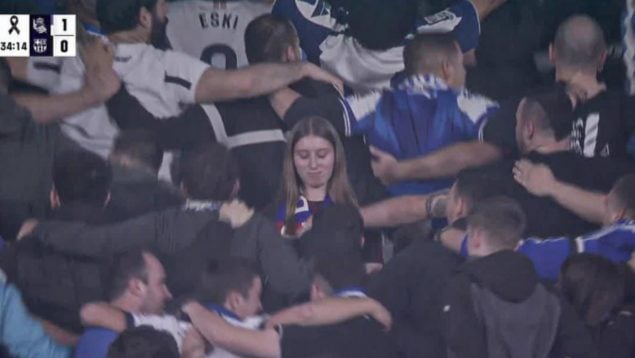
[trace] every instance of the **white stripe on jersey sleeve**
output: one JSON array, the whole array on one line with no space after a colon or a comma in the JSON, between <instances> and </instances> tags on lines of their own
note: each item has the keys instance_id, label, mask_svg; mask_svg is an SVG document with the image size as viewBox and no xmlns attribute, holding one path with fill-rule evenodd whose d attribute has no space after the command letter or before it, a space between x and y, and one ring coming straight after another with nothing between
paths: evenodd
<instances>
[{"instance_id":1,"label":"white stripe on jersey sleeve","mask_svg":"<svg viewBox=\"0 0 635 358\"><path fill-rule=\"evenodd\" d=\"M382 91L373 91L363 95L353 95L345 98L344 102L348 111L349 121L350 124L361 120L365 117L375 112L377 105L381 99L382 95Z\"/></svg>"}]
</instances>

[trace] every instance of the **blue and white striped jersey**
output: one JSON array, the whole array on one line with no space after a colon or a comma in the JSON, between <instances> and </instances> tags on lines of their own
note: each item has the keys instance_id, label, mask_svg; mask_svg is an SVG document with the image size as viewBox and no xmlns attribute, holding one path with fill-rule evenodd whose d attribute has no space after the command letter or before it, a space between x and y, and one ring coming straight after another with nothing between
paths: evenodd
<instances>
[{"instance_id":1,"label":"blue and white striped jersey","mask_svg":"<svg viewBox=\"0 0 635 358\"><path fill-rule=\"evenodd\" d=\"M403 45L383 51L376 51L365 49L353 38L344 33L347 27L344 18L338 14L323 0L277 0L271 12L288 17L295 26L299 34L301 46L308 60L325 68L341 77L350 88L357 92L366 92L370 90L388 88L392 76L404 69L403 56ZM472 3L467 0L457 0L451 7L437 14L418 20L413 32L421 33L430 32L452 32L463 51L466 52L476 48L480 32L480 26L478 14Z\"/></svg>"},{"instance_id":2,"label":"blue and white striped jersey","mask_svg":"<svg viewBox=\"0 0 635 358\"><path fill-rule=\"evenodd\" d=\"M441 80L431 75L410 77L397 84L392 90L376 91L365 95L348 97L343 101L345 126L352 135L365 135L368 144L390 153L398 159L409 159L427 154L454 143L478 138L481 130L487 120L498 108L498 104L484 97L470 94L467 90L457 91L450 88ZM410 194L423 194L449 187L452 182L448 180L404 182L392 186L388 189L395 195Z\"/></svg>"}]
</instances>

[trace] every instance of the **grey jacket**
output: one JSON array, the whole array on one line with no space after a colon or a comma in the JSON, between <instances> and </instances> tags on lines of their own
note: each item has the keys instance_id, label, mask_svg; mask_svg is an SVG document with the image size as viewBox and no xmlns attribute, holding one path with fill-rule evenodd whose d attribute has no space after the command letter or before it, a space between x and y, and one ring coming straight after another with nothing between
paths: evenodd
<instances>
[{"instance_id":1,"label":"grey jacket","mask_svg":"<svg viewBox=\"0 0 635 358\"><path fill-rule=\"evenodd\" d=\"M310 275L308 265L298 257L292 248L285 244L272 222L257 213L243 226L233 230L226 224L219 221L217 211L205 210L201 211L179 208L172 208L113 225L103 226L91 226L81 223L73 223L56 221L42 222L36 228L33 235L59 251L90 257L103 258L137 247L153 247L163 258L167 257L170 262L181 262L175 266L188 269L181 274L176 273L167 265L168 284L172 281L177 285L188 280L195 286L193 267L195 258L202 256L211 258L229 255L247 258L254 261L259 265L265 281L276 291L291 296L295 296L307 290L310 282Z\"/></svg>"},{"instance_id":2,"label":"grey jacket","mask_svg":"<svg viewBox=\"0 0 635 358\"><path fill-rule=\"evenodd\" d=\"M42 217L49 208L49 195L52 179L51 180L52 165L55 155L61 151L77 147L74 143L63 135L56 124L45 125L36 123L32 120L30 112L16 103L11 97L0 94L0 235L9 240L14 238L23 220L33 216Z\"/></svg>"}]
</instances>

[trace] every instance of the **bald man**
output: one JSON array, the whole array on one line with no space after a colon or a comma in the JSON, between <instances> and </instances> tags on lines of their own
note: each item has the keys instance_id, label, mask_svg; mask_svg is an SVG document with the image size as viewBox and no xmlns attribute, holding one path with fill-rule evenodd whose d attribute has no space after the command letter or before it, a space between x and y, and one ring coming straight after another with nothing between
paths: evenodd
<instances>
[{"instance_id":1,"label":"bald man","mask_svg":"<svg viewBox=\"0 0 635 358\"><path fill-rule=\"evenodd\" d=\"M586 157L599 157L623 158L628 156L627 144L634 127L632 123L635 116L635 102L633 98L625 95L618 91L609 91L603 83L597 80L597 74L603 67L606 57L606 45L602 31L598 24L588 16L576 15L562 23L550 48L550 58L556 69L556 86L569 93L575 106L575 119L572 124L571 139L571 149L577 153ZM503 157L512 158L518 155L515 134L515 114L520 98L502 104L499 112L489 120L483 131L483 140L457 144L423 157L402 161L398 161L387 153L375 152L374 173L386 183L416 179L433 179L453 176L463 169L493 162Z\"/></svg>"}]
</instances>

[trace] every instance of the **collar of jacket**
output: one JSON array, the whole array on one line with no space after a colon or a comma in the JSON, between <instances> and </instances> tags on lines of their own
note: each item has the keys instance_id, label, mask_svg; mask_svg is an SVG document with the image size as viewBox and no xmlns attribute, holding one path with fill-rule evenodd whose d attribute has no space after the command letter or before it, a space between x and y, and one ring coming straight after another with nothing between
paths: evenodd
<instances>
[{"instance_id":1,"label":"collar of jacket","mask_svg":"<svg viewBox=\"0 0 635 358\"><path fill-rule=\"evenodd\" d=\"M414 75L407 77L403 78L402 80L395 83L395 89L418 93L428 93L432 91L445 91L452 90L445 81L438 77L434 75L430 74L424 75Z\"/></svg>"},{"instance_id":2,"label":"collar of jacket","mask_svg":"<svg viewBox=\"0 0 635 358\"><path fill-rule=\"evenodd\" d=\"M240 322L242 320L237 314L230 310L220 305L213 303L208 303L205 307L209 310L213 311L222 317L226 319L229 318Z\"/></svg>"},{"instance_id":3,"label":"collar of jacket","mask_svg":"<svg viewBox=\"0 0 635 358\"><path fill-rule=\"evenodd\" d=\"M203 201L188 199L185 204L184 207L185 210L204 211L208 210L211 211L215 211L219 210L223 203L218 201Z\"/></svg>"}]
</instances>

